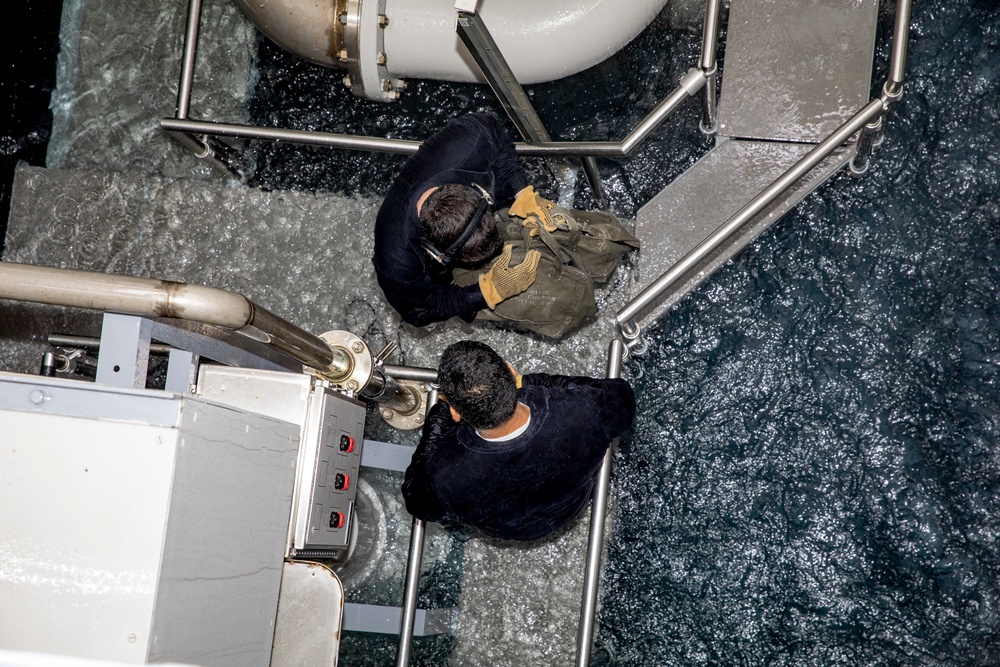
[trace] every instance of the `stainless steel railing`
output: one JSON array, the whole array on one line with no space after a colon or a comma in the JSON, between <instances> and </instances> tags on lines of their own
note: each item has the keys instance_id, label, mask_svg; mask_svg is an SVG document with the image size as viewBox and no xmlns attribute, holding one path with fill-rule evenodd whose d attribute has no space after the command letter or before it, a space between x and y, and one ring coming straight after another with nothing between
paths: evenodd
<instances>
[{"instance_id":1,"label":"stainless steel railing","mask_svg":"<svg viewBox=\"0 0 1000 667\"><path fill-rule=\"evenodd\" d=\"M236 173L226 156L233 149L217 138L222 137L284 142L333 148L409 155L416 151L421 142L417 141L255 126L243 124L193 120L189 115L201 10L201 0L190 0L175 116L161 119L161 127L194 151L197 156L209 160L227 173ZM678 87L665 99L621 141L587 142L567 141L514 144L518 154L528 157L627 157L686 99L697 94L708 80L711 84L703 97L703 116L711 119L714 128L715 88L715 50L720 0L707 0L705 43L710 45L710 51L702 56L702 67L690 70L682 79ZM703 129L709 125L703 121Z\"/></svg>"},{"instance_id":2,"label":"stainless steel railing","mask_svg":"<svg viewBox=\"0 0 1000 667\"><path fill-rule=\"evenodd\" d=\"M890 73L881 97L871 101L768 186L720 227L620 309L613 318L628 341L636 341L642 333L637 318L708 256L736 234L759 213L805 176L824 159L846 143L860 130L859 143L864 143L870 152L874 141L863 141L864 132L880 132L883 118L890 105L902 95L911 0L898 0Z\"/></svg>"},{"instance_id":3,"label":"stainless steel railing","mask_svg":"<svg viewBox=\"0 0 1000 667\"><path fill-rule=\"evenodd\" d=\"M592 503L587 552L585 564L583 593L577 646L576 667L588 667L592 649L599 589L601 560L604 544L604 531L606 519L612 461L617 445L617 438L609 447L603 460L592 495ZM614 339L609 345L606 378L620 378L625 349L623 342Z\"/></svg>"}]
</instances>

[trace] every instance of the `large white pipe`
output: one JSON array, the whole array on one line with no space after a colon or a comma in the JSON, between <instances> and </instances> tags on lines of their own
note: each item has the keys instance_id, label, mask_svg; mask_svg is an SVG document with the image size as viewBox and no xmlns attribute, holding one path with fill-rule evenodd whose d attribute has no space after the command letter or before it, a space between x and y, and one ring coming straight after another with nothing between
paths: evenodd
<instances>
[{"instance_id":1,"label":"large white pipe","mask_svg":"<svg viewBox=\"0 0 1000 667\"><path fill-rule=\"evenodd\" d=\"M469 82L482 80L477 68L456 33L456 12L453 0L384 0L384 10L378 11L379 0L235 0L243 11L258 28L285 50L322 65L349 69L349 61L359 60L362 69L374 68L376 59L383 78L396 79L414 78ZM666 4L665 0L480 0L478 11L520 83L527 84L555 80L578 72L609 58L642 31ZM361 36L359 48L351 37L355 30Z\"/></svg>"}]
</instances>

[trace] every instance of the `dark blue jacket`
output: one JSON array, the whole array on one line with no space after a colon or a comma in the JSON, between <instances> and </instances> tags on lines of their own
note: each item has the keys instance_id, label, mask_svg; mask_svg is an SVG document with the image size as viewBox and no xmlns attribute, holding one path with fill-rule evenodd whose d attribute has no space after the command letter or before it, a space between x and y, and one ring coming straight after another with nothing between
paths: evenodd
<instances>
[{"instance_id":1,"label":"dark blue jacket","mask_svg":"<svg viewBox=\"0 0 1000 667\"><path fill-rule=\"evenodd\" d=\"M518 399L532 410L528 431L506 442L486 442L466 422L454 423L445 403L439 403L430 410L421 440L406 471L402 490L408 513L427 521L468 523L497 538L535 540L562 527L581 511L590 495L598 471L611 440L631 425L635 407L633 392L626 381L536 374L526 376Z\"/></svg>"},{"instance_id":2,"label":"dark blue jacket","mask_svg":"<svg viewBox=\"0 0 1000 667\"><path fill-rule=\"evenodd\" d=\"M416 202L427 189L446 184L469 185L474 182L489 190L491 184L496 209L511 205L516 193L528 185L521 163L514 150L513 142L493 116L481 113L471 113L449 121L445 128L425 141L414 155L408 159L387 194L376 219L373 262L378 281L387 299L407 323L420 326L458 316L469 322L487 305L477 284L461 287L452 283L450 271L436 264L421 248Z\"/></svg>"}]
</instances>

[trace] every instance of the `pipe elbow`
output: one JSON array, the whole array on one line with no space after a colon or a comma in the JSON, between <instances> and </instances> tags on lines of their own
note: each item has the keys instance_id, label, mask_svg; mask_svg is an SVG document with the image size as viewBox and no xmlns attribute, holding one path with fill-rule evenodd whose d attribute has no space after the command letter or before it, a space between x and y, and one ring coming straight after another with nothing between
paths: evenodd
<instances>
[{"instance_id":1,"label":"pipe elbow","mask_svg":"<svg viewBox=\"0 0 1000 667\"><path fill-rule=\"evenodd\" d=\"M163 282L166 299L164 316L223 326L233 330L239 330L253 322L254 305L243 295L212 287L172 282Z\"/></svg>"},{"instance_id":2,"label":"pipe elbow","mask_svg":"<svg viewBox=\"0 0 1000 667\"><path fill-rule=\"evenodd\" d=\"M235 0L245 15L270 39L289 52L316 63L340 69L376 68L389 79L416 78L481 83L480 71L456 33L456 14L452 0L386 0L384 14L367 10L364 0L337 0L321 3L311 0ZM479 12L520 83L527 84L549 81L568 76L607 59L640 33L666 4L666 0L593 0L584 4L574 0L553 0L544 4L495 0L481 0Z\"/></svg>"}]
</instances>

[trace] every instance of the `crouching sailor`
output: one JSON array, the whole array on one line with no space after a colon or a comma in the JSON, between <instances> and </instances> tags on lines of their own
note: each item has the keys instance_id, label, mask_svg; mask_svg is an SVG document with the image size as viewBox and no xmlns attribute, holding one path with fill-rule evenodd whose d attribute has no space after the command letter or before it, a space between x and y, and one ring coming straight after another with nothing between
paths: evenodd
<instances>
[{"instance_id":1,"label":"crouching sailor","mask_svg":"<svg viewBox=\"0 0 1000 667\"><path fill-rule=\"evenodd\" d=\"M443 399L431 408L420 442L405 473L402 491L408 512L424 521L469 523L492 537L533 541L563 527L581 511L590 495L609 443L632 424L635 406L632 388L623 380L531 374L518 378L512 368L491 348L476 341L462 341L446 348L440 362L438 380Z\"/></svg>"},{"instance_id":2,"label":"crouching sailor","mask_svg":"<svg viewBox=\"0 0 1000 667\"><path fill-rule=\"evenodd\" d=\"M537 251L512 268L503 258L474 284L462 288L452 283L451 269L456 265L481 266L501 253L503 247L493 215L494 205L510 206L521 191L531 190L511 140L493 116L474 112L450 121L445 128L425 141L407 161L388 192L376 219L373 261L379 283L387 299L405 321L418 327L455 316L471 322L479 311L526 290L534 281L538 255Z\"/></svg>"},{"instance_id":3,"label":"crouching sailor","mask_svg":"<svg viewBox=\"0 0 1000 667\"><path fill-rule=\"evenodd\" d=\"M449 121L446 127L425 141L406 162L388 192L376 218L373 261L379 284L391 306L411 325L422 326L456 316L470 322L481 312L491 313L501 303L521 294L535 283L541 250L548 253L541 241L518 245L521 229L534 238L561 229L554 215L568 221L570 213L538 195L528 182L512 141L494 117L483 113L470 113ZM515 221L516 237L499 229L494 210L503 212L502 221ZM455 284L453 270L466 270L464 284ZM609 254L605 247L598 251L603 258ZM602 231L602 239L617 238ZM617 223L613 215L599 214ZM498 315L497 319L520 319ZM592 308L592 287L588 299ZM548 296L533 303L553 299Z\"/></svg>"}]
</instances>

